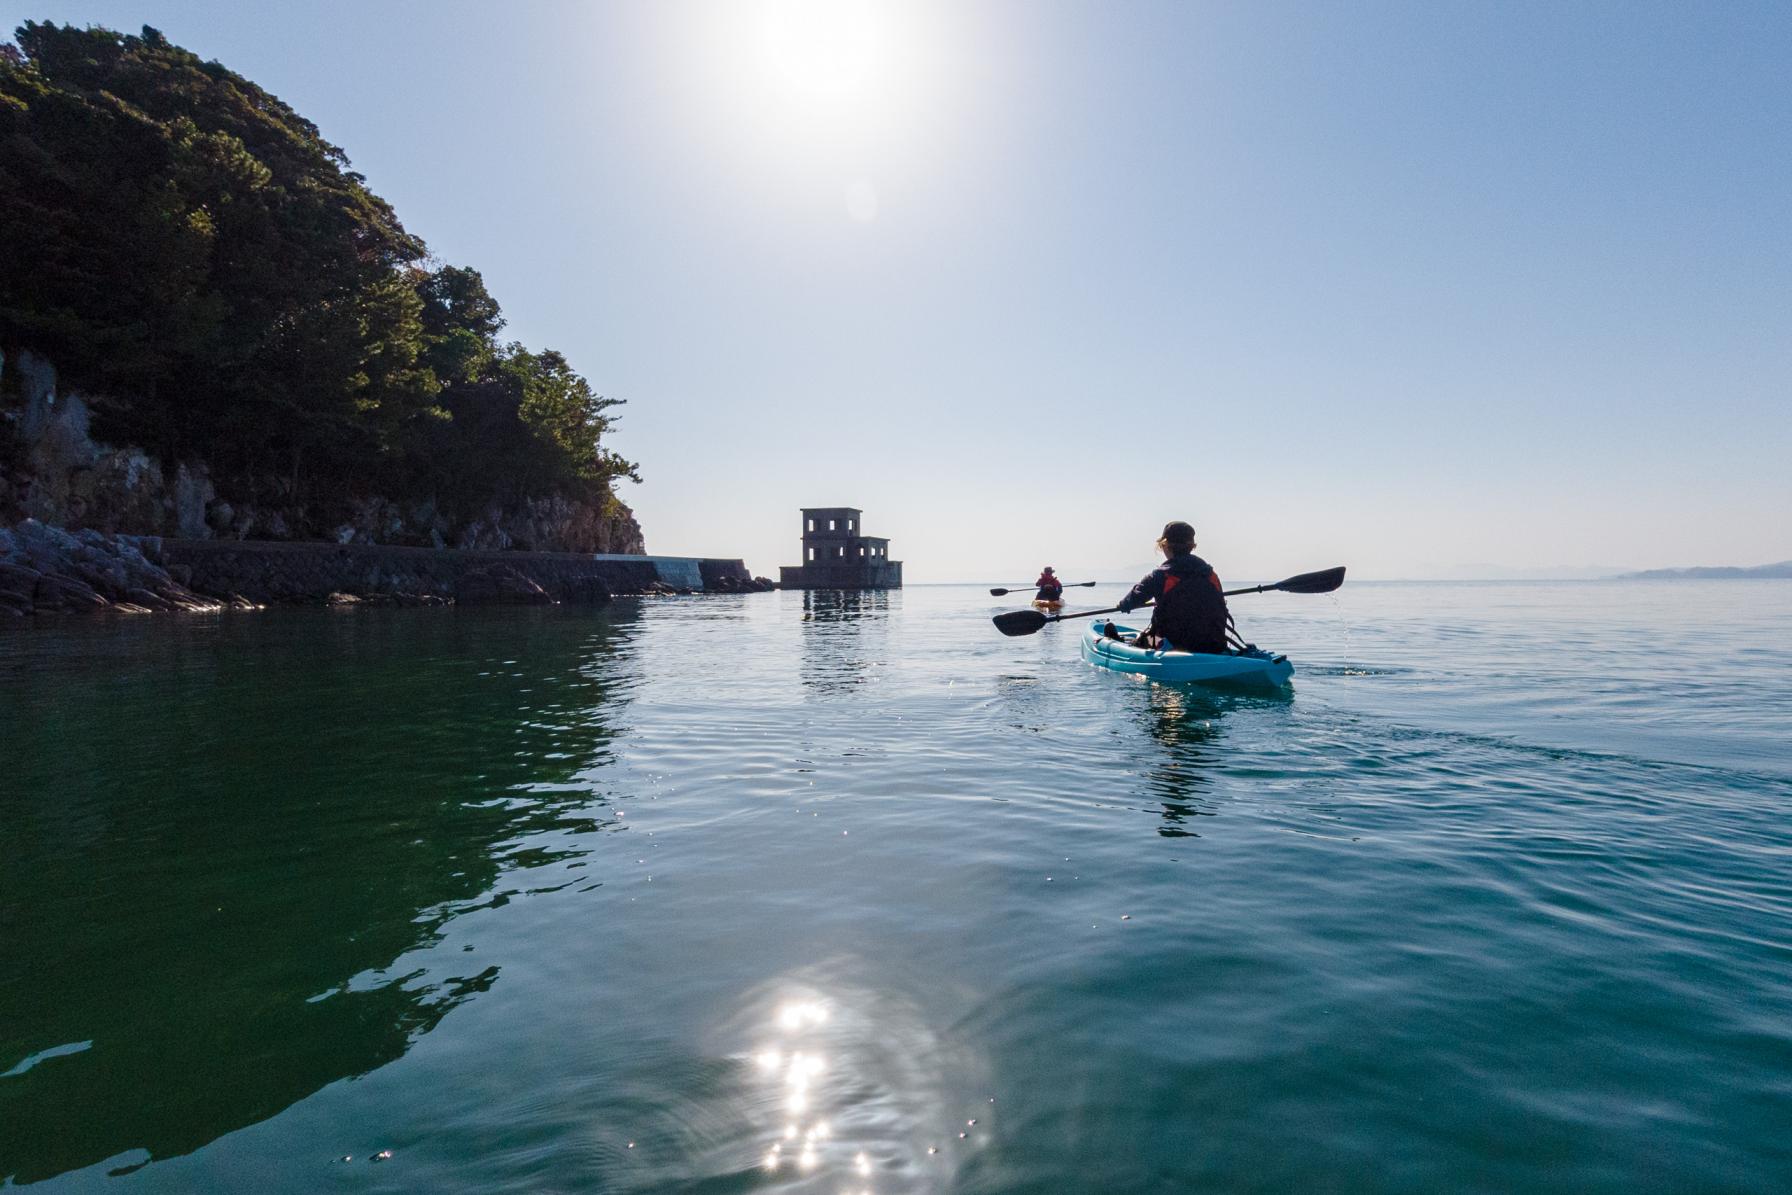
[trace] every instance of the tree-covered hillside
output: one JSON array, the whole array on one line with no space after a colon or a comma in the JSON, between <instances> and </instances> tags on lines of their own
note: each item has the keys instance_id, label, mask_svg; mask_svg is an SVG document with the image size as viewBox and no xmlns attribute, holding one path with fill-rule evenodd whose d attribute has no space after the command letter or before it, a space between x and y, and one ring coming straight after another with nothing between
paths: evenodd
<instances>
[{"instance_id":1,"label":"tree-covered hillside","mask_svg":"<svg viewBox=\"0 0 1792 1195\"><path fill-rule=\"evenodd\" d=\"M246 78L173 45L153 28L128 37L103 29L26 23L0 51L0 346L10 364L26 348L54 362L64 381L93 397L99 437L141 446L166 461L203 460L221 489L249 500L326 504L370 493L461 506L551 492L606 498L613 478L634 476L634 466L603 446L616 401L598 397L560 354L500 342L504 318L477 271L439 264L310 121Z\"/></svg>"}]
</instances>

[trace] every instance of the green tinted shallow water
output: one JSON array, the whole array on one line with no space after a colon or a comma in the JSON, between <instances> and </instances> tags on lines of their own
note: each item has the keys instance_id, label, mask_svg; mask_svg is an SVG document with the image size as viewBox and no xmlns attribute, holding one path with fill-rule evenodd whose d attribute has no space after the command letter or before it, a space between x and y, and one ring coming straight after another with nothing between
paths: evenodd
<instances>
[{"instance_id":1,"label":"green tinted shallow water","mask_svg":"<svg viewBox=\"0 0 1792 1195\"><path fill-rule=\"evenodd\" d=\"M576 1191L1783 1190L1792 1185L1792 585L1762 584L1355 586L1332 598L1240 599L1252 639L1291 652L1300 668L1291 699L1156 688L1083 666L1068 626L1016 641L993 634L981 590L925 587L887 595L760 595L620 604L610 612L294 611L5 626L0 638L0 1179L49 1191Z\"/></svg>"}]
</instances>

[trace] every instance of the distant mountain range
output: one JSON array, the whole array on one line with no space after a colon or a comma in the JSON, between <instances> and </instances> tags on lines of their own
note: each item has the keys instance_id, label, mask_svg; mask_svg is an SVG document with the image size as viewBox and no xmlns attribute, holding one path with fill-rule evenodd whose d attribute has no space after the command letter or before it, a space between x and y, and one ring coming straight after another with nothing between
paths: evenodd
<instances>
[{"instance_id":1,"label":"distant mountain range","mask_svg":"<svg viewBox=\"0 0 1792 1195\"><path fill-rule=\"evenodd\" d=\"M1619 579L1792 579L1792 560L1750 567L1721 566L1656 569L1622 574Z\"/></svg>"}]
</instances>

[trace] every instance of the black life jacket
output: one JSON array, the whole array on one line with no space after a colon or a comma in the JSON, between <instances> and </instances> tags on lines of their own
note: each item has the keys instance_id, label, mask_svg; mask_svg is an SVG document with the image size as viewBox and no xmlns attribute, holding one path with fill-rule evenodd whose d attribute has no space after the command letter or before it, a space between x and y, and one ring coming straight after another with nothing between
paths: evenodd
<instances>
[{"instance_id":1,"label":"black life jacket","mask_svg":"<svg viewBox=\"0 0 1792 1195\"><path fill-rule=\"evenodd\" d=\"M1228 613L1220 582L1212 568L1198 557L1191 554L1173 558L1164 565L1163 588L1153 607L1151 630L1180 651L1224 653L1228 650L1226 639Z\"/></svg>"}]
</instances>

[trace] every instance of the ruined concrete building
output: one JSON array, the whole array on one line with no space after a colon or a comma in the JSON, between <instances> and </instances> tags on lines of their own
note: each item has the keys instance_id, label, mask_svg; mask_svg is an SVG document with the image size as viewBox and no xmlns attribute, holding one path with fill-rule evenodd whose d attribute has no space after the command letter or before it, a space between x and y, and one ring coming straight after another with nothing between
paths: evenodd
<instances>
[{"instance_id":1,"label":"ruined concrete building","mask_svg":"<svg viewBox=\"0 0 1792 1195\"><path fill-rule=\"evenodd\" d=\"M880 589L901 587L901 563L888 558L888 539L862 535L861 511L856 508L803 508L803 564L781 568L781 587L792 589Z\"/></svg>"}]
</instances>

